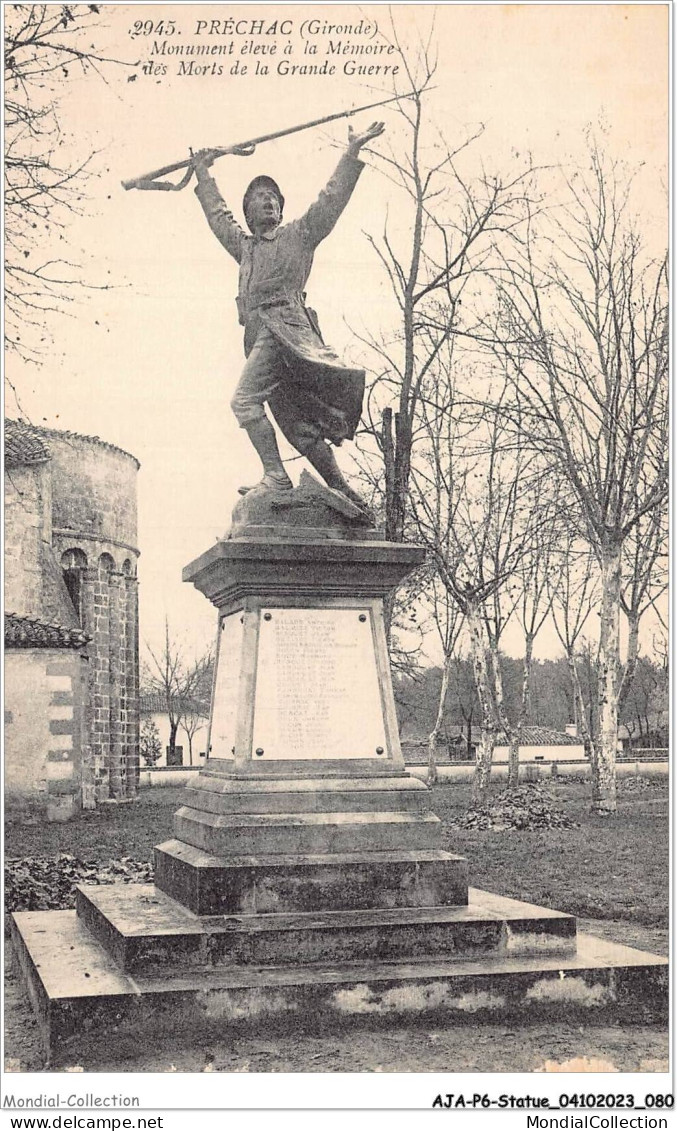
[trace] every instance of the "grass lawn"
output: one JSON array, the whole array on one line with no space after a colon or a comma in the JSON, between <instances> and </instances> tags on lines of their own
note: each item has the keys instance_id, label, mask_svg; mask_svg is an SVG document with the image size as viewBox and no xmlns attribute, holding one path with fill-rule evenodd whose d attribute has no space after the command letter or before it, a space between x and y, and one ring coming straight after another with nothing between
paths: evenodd
<instances>
[{"instance_id":1,"label":"grass lawn","mask_svg":"<svg viewBox=\"0 0 677 1131\"><path fill-rule=\"evenodd\" d=\"M668 927L668 791L666 786L624 800L622 793L616 817L601 818L590 812L589 785L566 782L550 785L554 798L579 824L579 828L525 831L471 830L449 827L449 821L467 810L470 794L469 783L437 786L431 806L444 822L443 847L469 858L471 885L589 918L618 920L657 927ZM86 861L105 862L112 858L128 857L144 861L152 860L153 846L171 837L172 815L182 802L184 789L174 787L142 789L138 801L130 804L104 806L63 824L27 824L10 820L6 821L5 857L51 857L67 852Z\"/></svg>"},{"instance_id":2,"label":"grass lawn","mask_svg":"<svg viewBox=\"0 0 677 1131\"><path fill-rule=\"evenodd\" d=\"M442 846L469 858L471 885L584 917L620 920L652 926L668 927L669 863L669 800L666 780L665 788L620 801L617 815L605 818L590 812L589 785L562 784L549 787L557 801L578 824L579 828L512 831L483 831L451 828L446 823L450 817L467 809L470 787L461 788L437 787L432 807L445 823Z\"/></svg>"},{"instance_id":3,"label":"grass lawn","mask_svg":"<svg viewBox=\"0 0 677 1131\"><path fill-rule=\"evenodd\" d=\"M7 858L26 857L53 857L63 853L69 853L83 860L104 862L111 858L129 857L144 861L152 860L154 846L172 837L172 815L183 802L184 789L179 786L141 789L138 800L130 803L102 805L95 810L82 811L75 819L62 823L26 823L7 814L5 826L5 854Z\"/></svg>"}]
</instances>

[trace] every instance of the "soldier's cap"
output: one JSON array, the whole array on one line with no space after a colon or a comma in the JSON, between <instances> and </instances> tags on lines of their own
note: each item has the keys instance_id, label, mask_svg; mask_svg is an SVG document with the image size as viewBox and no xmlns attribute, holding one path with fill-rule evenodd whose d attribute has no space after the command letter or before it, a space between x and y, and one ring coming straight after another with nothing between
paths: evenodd
<instances>
[{"instance_id":1,"label":"soldier's cap","mask_svg":"<svg viewBox=\"0 0 677 1131\"><path fill-rule=\"evenodd\" d=\"M264 187L271 189L277 197L280 207L280 213L281 217L284 208L285 200L279 187L275 180L269 176L265 175L261 175L256 177L251 181L246 190L243 199L242 208L249 227L248 212L248 207L252 194L257 188Z\"/></svg>"}]
</instances>

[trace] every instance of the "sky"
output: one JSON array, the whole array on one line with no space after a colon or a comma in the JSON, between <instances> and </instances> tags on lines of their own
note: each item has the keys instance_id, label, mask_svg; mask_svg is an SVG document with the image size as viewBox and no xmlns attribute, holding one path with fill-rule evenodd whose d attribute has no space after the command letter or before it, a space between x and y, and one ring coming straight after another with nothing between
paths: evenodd
<instances>
[{"instance_id":1,"label":"sky","mask_svg":"<svg viewBox=\"0 0 677 1131\"><path fill-rule=\"evenodd\" d=\"M214 612L203 596L181 581L181 570L226 531L239 486L259 479L258 462L228 405L244 359L236 314L237 268L210 232L191 187L180 193L124 192L121 181L187 156L190 148L225 145L386 97L393 92L389 75L342 73L360 63L382 62L382 57L328 54L330 42L354 47L375 44L390 19L385 5L102 5L100 26L89 36L98 51L136 65L106 68L107 81L68 79L58 91L65 147L76 156L98 150L85 214L69 230L70 246L83 249L88 277L112 288L93 291L53 326L55 343L40 369L9 360L8 373L20 392L23 412L34 422L101 437L138 457L141 639L158 646L167 615L174 635L192 653L208 648L214 632ZM643 217L661 240L665 227L668 109L668 4L443 5L403 4L391 8L400 41L411 48L431 31L440 58L434 88L427 97L428 122L453 142L482 122L485 131L473 148L471 161L497 168L529 150L537 164L583 161L586 127L604 128L608 149L632 164L641 164ZM393 312L381 269L365 233L380 234L386 217L406 230L404 201L368 161L352 200L333 234L317 251L307 301L318 310L325 338L340 352L355 356L354 331L386 329ZM328 179L347 137L347 123L343 121L260 146L252 158L225 157L213 169L224 195L238 216L243 189L252 177L264 171L278 179L286 197L286 219L302 213ZM196 59L209 73L179 74L182 57L171 49L200 44L220 47L222 53ZM382 115L392 142L397 138L396 111L386 108L353 119L356 129ZM335 65L335 74L276 73L325 61ZM554 655L558 645L546 632L536 655ZM277 26L272 34L259 34L256 21ZM328 25L352 26L351 34Z\"/></svg>"}]
</instances>

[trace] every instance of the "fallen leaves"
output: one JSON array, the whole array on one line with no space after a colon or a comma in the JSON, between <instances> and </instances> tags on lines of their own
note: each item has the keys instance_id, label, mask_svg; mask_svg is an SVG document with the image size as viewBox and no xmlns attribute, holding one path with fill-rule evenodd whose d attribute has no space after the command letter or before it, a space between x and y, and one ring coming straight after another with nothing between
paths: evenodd
<instances>
[{"instance_id":1,"label":"fallen leaves","mask_svg":"<svg viewBox=\"0 0 677 1131\"><path fill-rule=\"evenodd\" d=\"M619 793L634 795L654 791L663 791L667 792L668 782L667 776L659 777L650 777L643 775L635 775L624 777L618 777L617 782L617 789Z\"/></svg>"},{"instance_id":2,"label":"fallen leaves","mask_svg":"<svg viewBox=\"0 0 677 1131\"><path fill-rule=\"evenodd\" d=\"M114 859L102 864L82 860L70 854L63 853L54 858L27 857L7 860L5 866L5 898L7 911L22 911L68 909L75 907L75 889L77 884L150 883L153 879L153 867L149 862L135 860L129 857Z\"/></svg>"},{"instance_id":3,"label":"fallen leaves","mask_svg":"<svg viewBox=\"0 0 677 1131\"><path fill-rule=\"evenodd\" d=\"M499 793L484 806L470 809L464 814L454 819L453 824L464 828L484 830L526 830L552 828L574 828L579 826L564 812L558 808L552 795L544 787L534 784L525 784Z\"/></svg>"}]
</instances>

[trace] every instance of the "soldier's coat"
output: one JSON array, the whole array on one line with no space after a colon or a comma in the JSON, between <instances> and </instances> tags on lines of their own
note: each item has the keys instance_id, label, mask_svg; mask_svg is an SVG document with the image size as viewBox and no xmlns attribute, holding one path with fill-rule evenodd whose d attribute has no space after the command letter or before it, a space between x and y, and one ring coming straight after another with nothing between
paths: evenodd
<instances>
[{"instance_id":1,"label":"soldier's coat","mask_svg":"<svg viewBox=\"0 0 677 1131\"><path fill-rule=\"evenodd\" d=\"M240 322L245 328L245 355L249 357L261 325L267 326L279 345L279 390L268 401L280 428L295 446L311 444L322 437L336 443L354 436L361 413L365 381L364 371L346 366L332 349L323 342L314 312L305 307L305 288L312 266L315 248L332 230L351 195L364 165L361 161L345 153L330 181L303 216L259 237L245 232L233 217L212 177L202 180L195 190L214 234L240 266L237 303Z\"/></svg>"}]
</instances>

